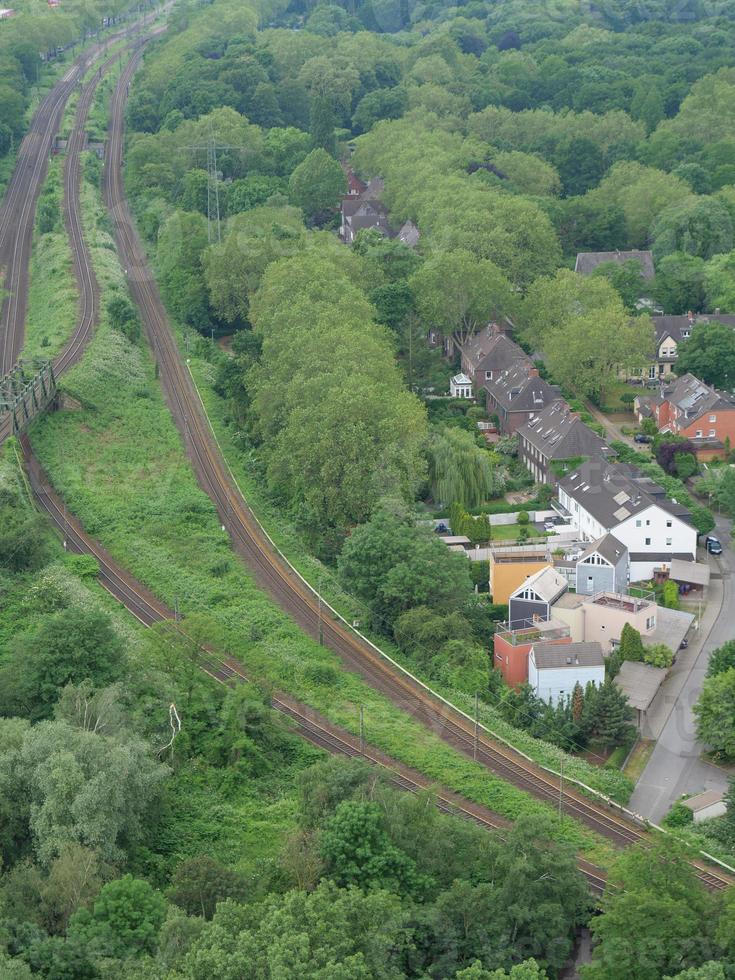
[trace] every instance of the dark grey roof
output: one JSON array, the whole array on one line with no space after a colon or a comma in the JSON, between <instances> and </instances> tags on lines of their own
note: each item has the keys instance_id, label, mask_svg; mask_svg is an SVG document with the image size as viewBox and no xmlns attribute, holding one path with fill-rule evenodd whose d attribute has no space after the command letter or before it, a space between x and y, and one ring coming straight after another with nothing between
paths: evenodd
<instances>
[{"instance_id":1,"label":"dark grey roof","mask_svg":"<svg viewBox=\"0 0 735 980\"><path fill-rule=\"evenodd\" d=\"M642 474L634 467L621 463L611 463L599 456L586 461L571 474L560 481L560 488L577 502L605 528L610 529L614 528L635 514L640 513L652 505L657 505L673 515L687 521L690 516L689 511L681 505L666 497L664 490L652 480Z\"/></svg>"},{"instance_id":2,"label":"dark grey roof","mask_svg":"<svg viewBox=\"0 0 735 980\"><path fill-rule=\"evenodd\" d=\"M527 361L515 364L497 378L485 383L485 387L499 405L509 412L532 412L537 415L553 401L559 398L559 388L550 385L538 375L538 371Z\"/></svg>"},{"instance_id":3,"label":"dark grey roof","mask_svg":"<svg viewBox=\"0 0 735 980\"><path fill-rule=\"evenodd\" d=\"M697 420L703 415L712 411L735 409L735 401L729 396L707 385L691 373L687 373L677 378L672 384L665 387L662 394L663 399L674 405L680 411L679 422L688 425Z\"/></svg>"},{"instance_id":4,"label":"dark grey roof","mask_svg":"<svg viewBox=\"0 0 735 980\"><path fill-rule=\"evenodd\" d=\"M563 399L556 399L533 419L528 421L519 429L518 434L541 452L544 457L550 459L568 459L578 456L589 456L604 452L608 447L604 440L585 424L569 407Z\"/></svg>"},{"instance_id":5,"label":"dark grey roof","mask_svg":"<svg viewBox=\"0 0 735 980\"><path fill-rule=\"evenodd\" d=\"M568 668L574 666L581 666L585 667L604 666L604 656L600 642L593 641L591 642L579 642L567 644L559 644L548 642L534 643L532 650L537 669L549 669Z\"/></svg>"},{"instance_id":6,"label":"dark grey roof","mask_svg":"<svg viewBox=\"0 0 735 980\"><path fill-rule=\"evenodd\" d=\"M616 685L627 698L631 706L641 711L647 711L667 673L664 668L656 668L640 662L630 661L624 661L614 680Z\"/></svg>"},{"instance_id":7,"label":"dark grey roof","mask_svg":"<svg viewBox=\"0 0 735 980\"><path fill-rule=\"evenodd\" d=\"M513 341L494 323L489 323L486 327L474 334L463 347L462 353L475 370L488 371L486 370L501 371L506 370L514 364L522 361L531 366L531 360L520 347Z\"/></svg>"},{"instance_id":8,"label":"dark grey roof","mask_svg":"<svg viewBox=\"0 0 735 980\"><path fill-rule=\"evenodd\" d=\"M397 236L400 241L412 248L416 247L420 239L420 232L417 226L409 219L404 224L399 231Z\"/></svg>"},{"instance_id":9,"label":"dark grey roof","mask_svg":"<svg viewBox=\"0 0 735 980\"><path fill-rule=\"evenodd\" d=\"M578 559L581 562L590 555L597 553L604 559L614 566L617 565L621 558L627 551L626 547L612 534L608 533L596 541L591 543Z\"/></svg>"},{"instance_id":10,"label":"dark grey roof","mask_svg":"<svg viewBox=\"0 0 735 980\"><path fill-rule=\"evenodd\" d=\"M603 252L583 252L577 254L574 272L584 275L590 275L598 265L608 262L615 262L619 264L633 260L640 262L643 279L650 280L655 276L655 269L651 250L615 251Z\"/></svg>"},{"instance_id":11,"label":"dark grey roof","mask_svg":"<svg viewBox=\"0 0 735 980\"><path fill-rule=\"evenodd\" d=\"M735 327L735 315L728 314L712 313L713 314L679 315L669 315L653 316L657 347L666 337L670 337L678 343L686 338L683 333L692 331L698 325L719 322L729 326Z\"/></svg>"},{"instance_id":12,"label":"dark grey roof","mask_svg":"<svg viewBox=\"0 0 735 980\"><path fill-rule=\"evenodd\" d=\"M629 558L632 563L651 561L655 561L669 563L673 560L678 559L684 561L692 561L692 553L659 553L642 552L640 553L630 553Z\"/></svg>"}]
</instances>

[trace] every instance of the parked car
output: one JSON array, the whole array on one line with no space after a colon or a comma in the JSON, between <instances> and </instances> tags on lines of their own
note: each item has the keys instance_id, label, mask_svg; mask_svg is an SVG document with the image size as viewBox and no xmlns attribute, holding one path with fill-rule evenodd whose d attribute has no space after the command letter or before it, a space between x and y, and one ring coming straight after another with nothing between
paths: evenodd
<instances>
[{"instance_id":1,"label":"parked car","mask_svg":"<svg viewBox=\"0 0 735 980\"><path fill-rule=\"evenodd\" d=\"M685 638L687 637L683 638L680 644L678 649L680 650L684 650L688 648L689 642L687 638Z\"/></svg>"},{"instance_id":2,"label":"parked car","mask_svg":"<svg viewBox=\"0 0 735 980\"><path fill-rule=\"evenodd\" d=\"M545 520L544 523L544 530L549 532L554 530L556 526L554 520Z\"/></svg>"},{"instance_id":3,"label":"parked car","mask_svg":"<svg viewBox=\"0 0 735 980\"><path fill-rule=\"evenodd\" d=\"M634 442L641 444L648 444L652 442L652 437L644 433L636 433L634 436Z\"/></svg>"},{"instance_id":4,"label":"parked car","mask_svg":"<svg viewBox=\"0 0 735 980\"><path fill-rule=\"evenodd\" d=\"M718 538L712 535L708 535L705 540L705 545L708 552L713 555L721 555L723 551L722 545Z\"/></svg>"}]
</instances>

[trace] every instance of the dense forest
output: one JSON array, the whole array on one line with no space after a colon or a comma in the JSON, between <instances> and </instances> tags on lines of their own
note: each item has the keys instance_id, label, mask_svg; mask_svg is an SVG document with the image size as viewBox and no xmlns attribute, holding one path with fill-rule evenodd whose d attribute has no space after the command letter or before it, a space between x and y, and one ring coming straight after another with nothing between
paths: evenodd
<instances>
[{"instance_id":1,"label":"dense forest","mask_svg":"<svg viewBox=\"0 0 735 980\"><path fill-rule=\"evenodd\" d=\"M432 685L495 708L507 724L569 750L630 743L631 713L612 683L553 709L524 691L503 696L488 656L492 631L505 612L487 596L487 567L450 552L426 524L437 513L481 541L474 516L505 505L506 491L527 491L530 506L548 504L548 488L533 488L509 438L489 449L476 428L485 411L443 397L453 367L425 342L429 331L464 337L494 318L511 317L522 345L572 400L603 402L621 366L636 372L653 350L652 309L735 312L735 14L726 3L615 0L601 5L475 0L462 6L390 0L343 2L184 0L173 7L166 35L151 43L129 95L125 183L167 306L231 454L304 553L363 610L364 624ZM586 924L597 942L586 980L724 980L735 976L735 894L705 892L677 843L627 851L609 862L610 886L596 914L572 846L547 816L523 814L502 837L437 811L429 794L411 798L364 764L331 758L302 741L270 707L268 683L218 687L198 669L198 642L217 632L217 611L266 660L291 644L286 669L314 653L288 636L271 610L241 597L226 605L239 572L186 471L153 494L157 460L135 466L136 491L122 499L124 462L106 482L108 521L131 549L130 524L181 529L183 559L203 556L209 578L187 610L187 634L135 624L98 588L95 561L66 554L31 507L10 445L0 460L0 976L18 980L127 980L435 978L541 980L558 976ZM174 457L158 415L136 314L121 277L105 307L104 350L84 391L85 438L121 432L126 416ZM39 53L67 43L122 7L103 5L24 15L0 27L0 152L10 160L34 96ZM383 182L382 199L393 230L410 220L420 232L418 247L366 230L348 247L336 237L349 173ZM735 755L719 695L733 696L732 650L708 679L699 723ZM588 279L572 273L576 252L652 248L656 279L644 284L637 266L604 265ZM307 696L324 680L340 685L339 669L317 659L292 667ZM647 458L648 473L685 501L684 485ZM735 792L717 839L730 849L735 839ZM723 336L713 372L735 361L735 340ZM146 571L167 564L157 538L142 557ZM631 790L621 773L602 773L621 798Z\"/></svg>"}]
</instances>

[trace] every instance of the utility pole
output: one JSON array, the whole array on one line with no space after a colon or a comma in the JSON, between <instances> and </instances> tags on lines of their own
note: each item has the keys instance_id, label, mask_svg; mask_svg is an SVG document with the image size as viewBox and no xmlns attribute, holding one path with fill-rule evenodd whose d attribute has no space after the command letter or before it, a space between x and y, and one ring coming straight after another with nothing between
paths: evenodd
<instances>
[{"instance_id":1,"label":"utility pole","mask_svg":"<svg viewBox=\"0 0 735 980\"><path fill-rule=\"evenodd\" d=\"M364 710L363 705L360 705L359 714L359 727L360 749L360 754L364 756Z\"/></svg>"},{"instance_id":2,"label":"utility pole","mask_svg":"<svg viewBox=\"0 0 735 980\"><path fill-rule=\"evenodd\" d=\"M479 721L478 717L479 709L479 692L475 691L474 708L474 732L473 755L473 760L477 760L479 729Z\"/></svg>"},{"instance_id":3,"label":"utility pole","mask_svg":"<svg viewBox=\"0 0 735 980\"><path fill-rule=\"evenodd\" d=\"M564 760L562 755L561 759L560 770L560 782L559 795L558 808L559 822L562 818L563 785L563 776Z\"/></svg>"},{"instance_id":4,"label":"utility pole","mask_svg":"<svg viewBox=\"0 0 735 980\"><path fill-rule=\"evenodd\" d=\"M323 633L322 610L322 600L320 584L320 579L318 579L317 587L318 601L318 631L319 645L323 647Z\"/></svg>"}]
</instances>

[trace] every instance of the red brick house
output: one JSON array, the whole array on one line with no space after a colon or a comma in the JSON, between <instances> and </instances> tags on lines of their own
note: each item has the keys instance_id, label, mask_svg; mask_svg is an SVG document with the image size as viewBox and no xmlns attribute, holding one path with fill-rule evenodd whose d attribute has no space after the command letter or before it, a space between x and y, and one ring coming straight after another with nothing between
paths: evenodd
<instances>
[{"instance_id":1,"label":"red brick house","mask_svg":"<svg viewBox=\"0 0 735 980\"><path fill-rule=\"evenodd\" d=\"M637 396L634 405L638 419L653 418L660 433L670 433L689 439L697 448L697 456L701 459L708 459L722 454L727 448L735 446L735 400L729 395L707 385L689 373L678 378L670 384L662 387L656 396Z\"/></svg>"}]
</instances>

